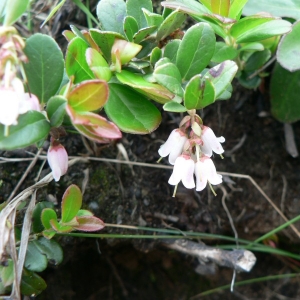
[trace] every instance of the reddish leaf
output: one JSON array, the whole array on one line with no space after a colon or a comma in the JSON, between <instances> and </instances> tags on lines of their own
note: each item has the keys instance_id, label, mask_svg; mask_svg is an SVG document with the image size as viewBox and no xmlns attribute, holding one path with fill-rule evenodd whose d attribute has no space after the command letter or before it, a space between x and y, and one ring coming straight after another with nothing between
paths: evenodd
<instances>
[{"instance_id":1,"label":"reddish leaf","mask_svg":"<svg viewBox=\"0 0 300 300\"><path fill-rule=\"evenodd\" d=\"M80 189L75 185L70 185L64 193L61 205L62 211L62 217L61 222L63 223L67 223L71 221L77 214L81 207L82 203L82 195Z\"/></svg>"},{"instance_id":2,"label":"reddish leaf","mask_svg":"<svg viewBox=\"0 0 300 300\"><path fill-rule=\"evenodd\" d=\"M87 112L79 113L75 111L68 105L67 108L67 112L70 117L73 124L76 129L81 133L87 137L100 143L107 142L106 139L117 139L123 137L119 129L114 123L110 122L105 118L93 113Z\"/></svg>"},{"instance_id":3,"label":"reddish leaf","mask_svg":"<svg viewBox=\"0 0 300 300\"><path fill-rule=\"evenodd\" d=\"M50 223L52 227L56 232L60 232L64 233L66 232L70 232L74 229L72 228L74 227L66 225L62 225L55 220L53 218L50 222Z\"/></svg>"},{"instance_id":4,"label":"reddish leaf","mask_svg":"<svg viewBox=\"0 0 300 300\"><path fill-rule=\"evenodd\" d=\"M78 112L92 111L101 108L107 102L108 98L108 92L109 92L107 83L104 81L96 79L98 80L89 80L77 85L70 93L68 97L68 103L72 108Z\"/></svg>"},{"instance_id":5,"label":"reddish leaf","mask_svg":"<svg viewBox=\"0 0 300 300\"><path fill-rule=\"evenodd\" d=\"M102 229L105 227L105 223L100 219L94 216L80 216L82 217L77 217L77 221L78 221L80 225L72 227L75 229L82 231L97 231Z\"/></svg>"}]
</instances>

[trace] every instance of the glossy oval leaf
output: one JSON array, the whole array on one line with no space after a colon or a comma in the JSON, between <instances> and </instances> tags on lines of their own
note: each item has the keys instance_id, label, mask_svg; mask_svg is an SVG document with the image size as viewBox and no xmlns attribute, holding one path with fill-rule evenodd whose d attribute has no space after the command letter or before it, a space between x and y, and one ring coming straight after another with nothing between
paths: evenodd
<instances>
[{"instance_id":1,"label":"glossy oval leaf","mask_svg":"<svg viewBox=\"0 0 300 300\"><path fill-rule=\"evenodd\" d=\"M22 274L22 278L20 287L22 295L30 296L35 295L35 296L39 295L42 291L46 289L47 285L46 283L40 276L35 273L24 268Z\"/></svg>"},{"instance_id":2,"label":"glossy oval leaf","mask_svg":"<svg viewBox=\"0 0 300 300\"><path fill-rule=\"evenodd\" d=\"M34 233L39 233L43 231L45 227L43 226L41 218L42 213L43 209L48 208L54 209L54 204L51 202L47 201L43 201L38 203L37 203L34 209L32 217L32 228ZM50 226L50 223L49 224Z\"/></svg>"},{"instance_id":3,"label":"glossy oval leaf","mask_svg":"<svg viewBox=\"0 0 300 300\"><path fill-rule=\"evenodd\" d=\"M163 56L169 59L170 61L171 62L176 64L176 60L178 51L181 41L181 40L176 39L171 41L165 46Z\"/></svg>"},{"instance_id":4,"label":"glossy oval leaf","mask_svg":"<svg viewBox=\"0 0 300 300\"><path fill-rule=\"evenodd\" d=\"M29 111L24 114L19 116L17 125L9 126L9 135L5 137L5 130L4 126L0 123L0 149L6 150L10 150L24 148L33 144L47 137L49 133L50 129L50 124L42 113L35 111Z\"/></svg>"},{"instance_id":5,"label":"glossy oval leaf","mask_svg":"<svg viewBox=\"0 0 300 300\"><path fill-rule=\"evenodd\" d=\"M46 256L40 252L33 241L31 241L30 243L29 241L27 248L25 261L24 266L31 271L40 272L44 271L47 267L48 262Z\"/></svg>"},{"instance_id":6,"label":"glossy oval leaf","mask_svg":"<svg viewBox=\"0 0 300 300\"><path fill-rule=\"evenodd\" d=\"M124 32L128 40L128 41L132 42L133 40L133 36L138 32L139 28L138 24L134 17L130 16L126 16L125 20L124 21Z\"/></svg>"},{"instance_id":7,"label":"glossy oval leaf","mask_svg":"<svg viewBox=\"0 0 300 300\"><path fill-rule=\"evenodd\" d=\"M5 26L9 26L16 22L22 15L26 10L28 6L29 2L29 0L18 0L10 1L12 0L7 0L5 4L5 11L4 16L5 14L3 25Z\"/></svg>"},{"instance_id":8,"label":"glossy oval leaf","mask_svg":"<svg viewBox=\"0 0 300 300\"><path fill-rule=\"evenodd\" d=\"M240 17L242 12L245 5L248 1L249 0L233 0L230 5L228 17L234 19L239 20Z\"/></svg>"},{"instance_id":9,"label":"glossy oval leaf","mask_svg":"<svg viewBox=\"0 0 300 300\"><path fill-rule=\"evenodd\" d=\"M186 112L187 110L187 108L181 104L177 102L173 101L171 101L164 104L163 109L166 111L175 112L179 113L182 112Z\"/></svg>"},{"instance_id":10,"label":"glossy oval leaf","mask_svg":"<svg viewBox=\"0 0 300 300\"><path fill-rule=\"evenodd\" d=\"M223 42L217 42L213 56L211 59L211 61L216 63L220 63L226 60L232 60L236 57L238 53L237 49L236 49L231 46L230 46Z\"/></svg>"},{"instance_id":11,"label":"glossy oval leaf","mask_svg":"<svg viewBox=\"0 0 300 300\"><path fill-rule=\"evenodd\" d=\"M150 57L150 62L153 67L159 59L160 60L162 56L162 51L159 47L155 47L152 51Z\"/></svg>"},{"instance_id":12,"label":"glossy oval leaf","mask_svg":"<svg viewBox=\"0 0 300 300\"><path fill-rule=\"evenodd\" d=\"M53 208L46 208L42 210L41 219L42 225L43 225L45 229L51 229L52 227L50 221L52 220L56 220L57 222L57 215Z\"/></svg>"},{"instance_id":13,"label":"glossy oval leaf","mask_svg":"<svg viewBox=\"0 0 300 300\"><path fill-rule=\"evenodd\" d=\"M165 87L171 92L181 97L183 97L183 90L181 84L182 78L181 80L181 75L176 65L172 63L168 63L155 68L153 75L157 82L161 85Z\"/></svg>"},{"instance_id":14,"label":"glossy oval leaf","mask_svg":"<svg viewBox=\"0 0 300 300\"><path fill-rule=\"evenodd\" d=\"M291 31L291 23L287 21L283 20L279 20L271 18L253 17L247 17L242 19L231 27L230 33L235 39L237 43L247 43L254 42L266 39L275 36L284 34Z\"/></svg>"},{"instance_id":15,"label":"glossy oval leaf","mask_svg":"<svg viewBox=\"0 0 300 300\"><path fill-rule=\"evenodd\" d=\"M210 69L205 75L206 76L210 79L215 89L215 99L217 100L221 96L233 79L236 74L238 70L238 68L237 64L233 61L228 60Z\"/></svg>"},{"instance_id":16,"label":"glossy oval leaf","mask_svg":"<svg viewBox=\"0 0 300 300\"><path fill-rule=\"evenodd\" d=\"M300 70L300 38L299 40L300 34L300 21L299 21L293 24L293 26L292 31L283 37L278 46L277 55L277 59L281 66L290 71L291 72L298 70Z\"/></svg>"},{"instance_id":17,"label":"glossy oval leaf","mask_svg":"<svg viewBox=\"0 0 300 300\"><path fill-rule=\"evenodd\" d=\"M109 84L110 90L110 94L109 99L105 107L105 111L109 117L122 131L131 133L142 134L146 134L151 132L155 130L159 125L161 121L161 116L159 111L151 102L141 95L125 86L114 83Z\"/></svg>"},{"instance_id":18,"label":"glossy oval leaf","mask_svg":"<svg viewBox=\"0 0 300 300\"><path fill-rule=\"evenodd\" d=\"M282 67L277 63L271 78L270 90L271 98L271 111L274 117L278 120L285 123L289 123L294 122L300 120L299 89L300 91L300 71L290 72Z\"/></svg>"},{"instance_id":19,"label":"glossy oval leaf","mask_svg":"<svg viewBox=\"0 0 300 300\"><path fill-rule=\"evenodd\" d=\"M273 16L282 17L288 17L292 18L296 20L300 19L300 2L297 0L263 0L265 1L257 0L248 0L248 1L243 10L243 14L247 16L252 15L253 15L259 12L266 11L273 15ZM241 1L239 0L234 0L237 1Z\"/></svg>"},{"instance_id":20,"label":"glossy oval leaf","mask_svg":"<svg viewBox=\"0 0 300 300\"><path fill-rule=\"evenodd\" d=\"M126 7L127 15L130 16L134 17L137 22L140 29L148 26L147 23L145 16L142 10L142 8L144 8L151 12L153 11L152 2L151 0L127 0L126 3Z\"/></svg>"},{"instance_id":21,"label":"glossy oval leaf","mask_svg":"<svg viewBox=\"0 0 300 300\"><path fill-rule=\"evenodd\" d=\"M186 15L177 10L175 11L174 11L170 14L167 17L159 27L157 31L157 35L156 37L157 41L163 40L164 39L173 32L177 29L182 25L186 18Z\"/></svg>"},{"instance_id":22,"label":"glossy oval leaf","mask_svg":"<svg viewBox=\"0 0 300 300\"><path fill-rule=\"evenodd\" d=\"M95 77L93 73L90 69L87 63L85 55L86 51L89 47L85 41L78 37L74 37L69 44L67 49L65 61L66 67L66 72L69 77L74 76L73 83L79 83L85 80L94 79Z\"/></svg>"},{"instance_id":23,"label":"glossy oval leaf","mask_svg":"<svg viewBox=\"0 0 300 300\"><path fill-rule=\"evenodd\" d=\"M97 231L102 229L105 227L105 223L100 219L94 216L80 216L76 218L79 224L79 225L74 226L74 229L82 231L90 232L91 231Z\"/></svg>"},{"instance_id":24,"label":"glossy oval leaf","mask_svg":"<svg viewBox=\"0 0 300 300\"><path fill-rule=\"evenodd\" d=\"M81 207L82 203L82 194L78 186L77 186L73 184L68 187L63 196L61 206L62 213L62 217L61 219L62 223L67 223L71 221L77 214Z\"/></svg>"},{"instance_id":25,"label":"glossy oval leaf","mask_svg":"<svg viewBox=\"0 0 300 300\"><path fill-rule=\"evenodd\" d=\"M223 16L227 17L229 13L230 3L232 1L228 0L212 0L211 3L211 9L213 13Z\"/></svg>"},{"instance_id":26,"label":"glossy oval leaf","mask_svg":"<svg viewBox=\"0 0 300 300\"><path fill-rule=\"evenodd\" d=\"M52 264L56 265L60 264L63 260L63 251L60 245L54 240L49 240L45 238L42 237L37 240L33 241L33 242L35 246L40 252L41 253L46 256L47 260Z\"/></svg>"},{"instance_id":27,"label":"glossy oval leaf","mask_svg":"<svg viewBox=\"0 0 300 300\"><path fill-rule=\"evenodd\" d=\"M69 106L67 106L67 112L71 120L73 125L80 133L84 135L90 139L100 143L108 143L113 139L117 139L123 137L119 129L114 123L110 122L105 118L98 115L94 113L86 112L79 113L75 111Z\"/></svg>"},{"instance_id":28,"label":"glossy oval leaf","mask_svg":"<svg viewBox=\"0 0 300 300\"><path fill-rule=\"evenodd\" d=\"M244 67L244 70L247 72L255 71L261 68L271 57L271 51L267 49L264 49L266 50L254 52L247 60Z\"/></svg>"},{"instance_id":29,"label":"glossy oval leaf","mask_svg":"<svg viewBox=\"0 0 300 300\"><path fill-rule=\"evenodd\" d=\"M167 102L172 100L174 98L174 94L164 87L156 83L149 82L145 80L143 76L138 74L132 73L126 70L122 70L122 72L116 75L119 81L122 83L130 86L140 93L157 102L163 104Z\"/></svg>"},{"instance_id":30,"label":"glossy oval leaf","mask_svg":"<svg viewBox=\"0 0 300 300\"><path fill-rule=\"evenodd\" d=\"M144 8L142 8L142 10L146 19L147 23L147 26L144 27L148 27L155 26L159 27L162 23L164 19L162 15L154 13Z\"/></svg>"},{"instance_id":31,"label":"glossy oval leaf","mask_svg":"<svg viewBox=\"0 0 300 300\"><path fill-rule=\"evenodd\" d=\"M59 88L63 77L64 69L64 62L62 53L54 39L47 35L37 33L26 40L26 46L24 51L28 59L28 63L24 63L24 67L29 87L31 93L35 94L39 99L41 103L47 102L51 96L55 95Z\"/></svg>"},{"instance_id":32,"label":"glossy oval leaf","mask_svg":"<svg viewBox=\"0 0 300 300\"><path fill-rule=\"evenodd\" d=\"M108 85L106 81L100 80L89 80L83 82L79 84L69 93L68 98L68 103L74 110L78 112L89 111L93 111L99 109L104 106L108 98Z\"/></svg>"},{"instance_id":33,"label":"glossy oval leaf","mask_svg":"<svg viewBox=\"0 0 300 300\"><path fill-rule=\"evenodd\" d=\"M189 110L194 109L201 109L211 104L215 101L215 90L212 82L208 79L203 78L200 74L195 76L190 80L186 86L184 96L184 103L185 107Z\"/></svg>"},{"instance_id":34,"label":"glossy oval leaf","mask_svg":"<svg viewBox=\"0 0 300 300\"><path fill-rule=\"evenodd\" d=\"M151 34L156 31L157 27L158 26L150 26L152 27L148 27L140 29L135 35L134 33L133 40L135 43L139 43L145 39Z\"/></svg>"},{"instance_id":35,"label":"glossy oval leaf","mask_svg":"<svg viewBox=\"0 0 300 300\"><path fill-rule=\"evenodd\" d=\"M51 127L58 127L62 124L65 114L65 110L67 103L67 99L62 96L57 95L50 98L51 99L47 102L47 106L46 109L48 118L50 122Z\"/></svg>"},{"instance_id":36,"label":"glossy oval leaf","mask_svg":"<svg viewBox=\"0 0 300 300\"><path fill-rule=\"evenodd\" d=\"M194 25L187 30L180 44L177 55L176 64L182 76L183 80L188 80L194 76L202 72L208 64L214 53L215 48L216 38L213 29L207 24L203 23L199 23Z\"/></svg>"},{"instance_id":37,"label":"glossy oval leaf","mask_svg":"<svg viewBox=\"0 0 300 300\"><path fill-rule=\"evenodd\" d=\"M101 24L101 28L106 31L110 31L117 32L123 35L124 34L123 27L123 22L126 15L126 6L124 1L122 0L102 0L98 2L98 3L96 11L97 11L97 16Z\"/></svg>"},{"instance_id":38,"label":"glossy oval leaf","mask_svg":"<svg viewBox=\"0 0 300 300\"><path fill-rule=\"evenodd\" d=\"M111 50L113 45L116 38L121 39L125 39L122 35L116 32L104 31L103 31L96 29L90 29L90 34L92 38L98 46L107 62L111 62Z\"/></svg>"}]
</instances>

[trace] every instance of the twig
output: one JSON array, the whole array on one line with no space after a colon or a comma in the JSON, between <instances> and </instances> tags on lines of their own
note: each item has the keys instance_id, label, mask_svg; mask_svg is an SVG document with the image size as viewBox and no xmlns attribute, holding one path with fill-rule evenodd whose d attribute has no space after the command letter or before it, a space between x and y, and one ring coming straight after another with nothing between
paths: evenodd
<instances>
[{"instance_id":1,"label":"twig","mask_svg":"<svg viewBox=\"0 0 300 300\"><path fill-rule=\"evenodd\" d=\"M196 257L201 261L206 262L212 261L220 266L228 267L241 272L250 272L256 261L256 258L253 253L247 250L241 249L235 249L231 251L225 250L220 249L207 246L203 243L198 243L188 240L179 239L175 240L162 240L161 244L166 247L180 252L186 254Z\"/></svg>"},{"instance_id":2,"label":"twig","mask_svg":"<svg viewBox=\"0 0 300 300\"><path fill-rule=\"evenodd\" d=\"M29 173L36 163L39 157L39 156L43 149L41 148L36 154L34 158L27 168L25 172L24 173L16 186L10 195L7 201L10 201L16 193L19 188Z\"/></svg>"}]
</instances>

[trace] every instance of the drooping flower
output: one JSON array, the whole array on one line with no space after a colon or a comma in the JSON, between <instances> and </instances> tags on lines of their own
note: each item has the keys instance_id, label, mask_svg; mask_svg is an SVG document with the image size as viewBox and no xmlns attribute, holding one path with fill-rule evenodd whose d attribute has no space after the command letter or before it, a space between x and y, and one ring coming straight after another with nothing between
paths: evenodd
<instances>
[{"instance_id":1,"label":"drooping flower","mask_svg":"<svg viewBox=\"0 0 300 300\"><path fill-rule=\"evenodd\" d=\"M51 144L48 150L47 157L48 163L52 171L52 174L55 181L59 181L60 177L66 173L68 168L68 155L64 147L57 141L52 138L51 139Z\"/></svg>"},{"instance_id":2,"label":"drooping flower","mask_svg":"<svg viewBox=\"0 0 300 300\"><path fill-rule=\"evenodd\" d=\"M211 157L212 156L212 152L214 152L218 154L222 154L224 151L223 146L222 148L221 143L225 142L225 138L223 136L219 137L216 137L212 129L206 126L203 126L201 138L203 142L203 145L201 145L201 149L204 155Z\"/></svg>"},{"instance_id":3,"label":"drooping flower","mask_svg":"<svg viewBox=\"0 0 300 300\"><path fill-rule=\"evenodd\" d=\"M22 82L19 78L14 78L11 82L11 86L7 88L5 87L0 87L0 123L7 126L16 125L19 114L23 114L30 110L36 110L40 111L39 102L35 95L30 95L24 92L24 87Z\"/></svg>"},{"instance_id":4,"label":"drooping flower","mask_svg":"<svg viewBox=\"0 0 300 300\"><path fill-rule=\"evenodd\" d=\"M179 129L174 129L171 133L166 142L162 145L158 151L158 152L161 157L165 157L169 155L169 163L173 165L174 165L176 160L182 153L184 145L187 140L187 136Z\"/></svg>"},{"instance_id":5,"label":"drooping flower","mask_svg":"<svg viewBox=\"0 0 300 300\"><path fill-rule=\"evenodd\" d=\"M222 175L218 174L217 175L216 169L213 162L209 157L205 156L202 156L199 161L195 163L195 167L194 171L196 178L196 190L198 191L202 191L206 186L208 181L210 184L215 185L222 183Z\"/></svg>"},{"instance_id":6,"label":"drooping flower","mask_svg":"<svg viewBox=\"0 0 300 300\"><path fill-rule=\"evenodd\" d=\"M195 163L193 159L188 155L180 155L175 161L175 163L171 177L169 179L168 183L172 185L176 185L181 181L186 188L191 189L195 187L194 174Z\"/></svg>"}]
</instances>

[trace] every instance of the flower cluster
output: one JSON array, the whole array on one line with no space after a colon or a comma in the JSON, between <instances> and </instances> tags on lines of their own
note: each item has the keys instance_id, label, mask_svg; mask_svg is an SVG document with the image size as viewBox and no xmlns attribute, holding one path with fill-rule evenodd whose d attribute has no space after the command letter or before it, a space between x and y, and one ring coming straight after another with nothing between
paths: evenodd
<instances>
[{"instance_id":1,"label":"flower cluster","mask_svg":"<svg viewBox=\"0 0 300 300\"><path fill-rule=\"evenodd\" d=\"M0 26L0 123L7 127L12 125L16 125L19 114L23 114L30 110L36 110L40 111L40 107L39 102L36 96L31 94L25 93L23 84L21 80L17 78L16 74L20 71L24 73L22 69L22 63L27 61L27 59L23 51L25 44L22 38L18 34L14 27L10 27ZM7 131L5 135L8 135L8 129Z\"/></svg>"},{"instance_id":2,"label":"flower cluster","mask_svg":"<svg viewBox=\"0 0 300 300\"><path fill-rule=\"evenodd\" d=\"M169 184L177 186L181 180L185 187L191 189L196 187L196 191L201 191L206 187L207 183L214 185L220 184L222 181L222 176L216 172L216 169L211 158L213 152L221 155L224 151L221 144L225 141L224 137L216 137L213 131L208 127L203 125L201 118L195 113L195 110L188 111L189 115L184 118L180 124L179 128L172 131L168 139L160 148L158 152L161 157L169 156L168 158L170 164L174 165L173 172L169 180ZM194 174L196 179L195 183Z\"/></svg>"}]
</instances>

